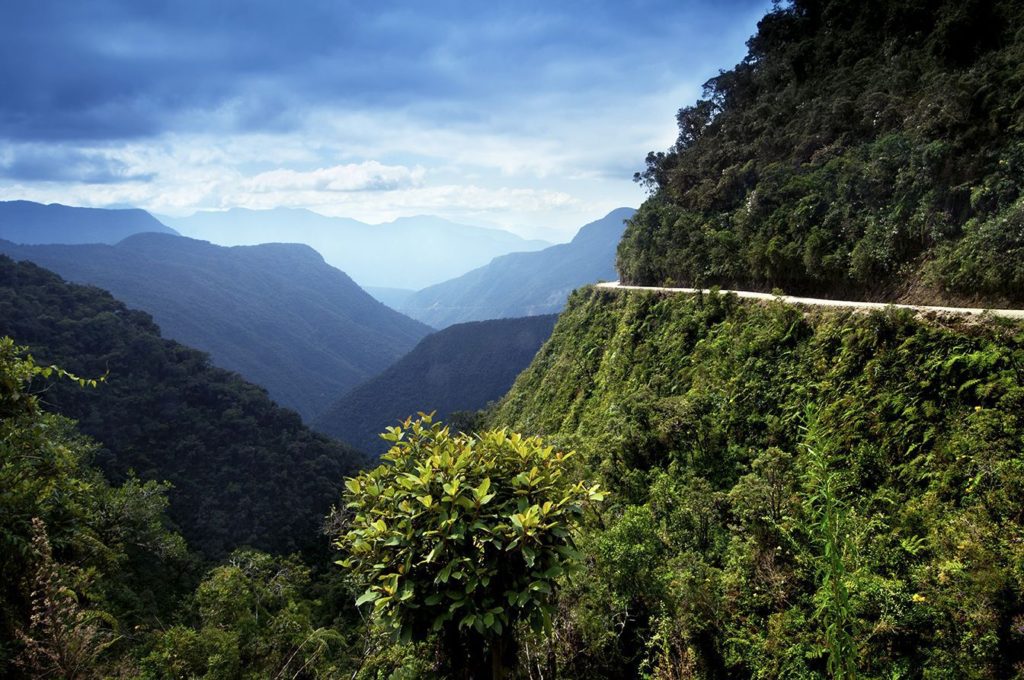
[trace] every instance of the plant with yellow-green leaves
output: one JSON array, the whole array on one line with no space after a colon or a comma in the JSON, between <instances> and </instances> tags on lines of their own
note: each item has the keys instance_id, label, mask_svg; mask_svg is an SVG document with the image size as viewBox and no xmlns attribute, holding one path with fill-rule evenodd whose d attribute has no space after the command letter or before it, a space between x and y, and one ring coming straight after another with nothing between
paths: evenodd
<instances>
[{"instance_id":1,"label":"plant with yellow-green leaves","mask_svg":"<svg viewBox=\"0 0 1024 680\"><path fill-rule=\"evenodd\" d=\"M383 437L393 443L381 466L346 481L347 526L336 544L346 556L340 563L365 590L356 604L372 604L374 616L404 640L420 639L436 633L455 674L464 677L502 677L514 658L514 628L522 620L539 629L549 624L557 581L579 560L572 535L587 503L604 499L599 487L569 480L566 464L573 454L555 450L538 439L498 429L473 435L456 434L422 413L418 419L390 429Z\"/></svg>"}]
</instances>

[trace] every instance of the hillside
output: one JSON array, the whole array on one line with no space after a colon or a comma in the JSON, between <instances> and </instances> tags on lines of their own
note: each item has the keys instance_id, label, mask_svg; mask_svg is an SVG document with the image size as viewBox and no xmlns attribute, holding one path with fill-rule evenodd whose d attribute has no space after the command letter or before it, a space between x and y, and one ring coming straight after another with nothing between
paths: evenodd
<instances>
[{"instance_id":1,"label":"hillside","mask_svg":"<svg viewBox=\"0 0 1024 680\"><path fill-rule=\"evenodd\" d=\"M1017 623L1024 619L1024 549L1024 464L1024 333L1019 323L958 317L917 317L905 311L861 313L805 308L714 295L701 297L583 289L573 296L548 342L489 418L489 425L507 426L581 452L580 475L609 487L615 504L592 521L580 543L589 565L563 595L558 630L560 671L567 677L640 677L643 667L655 677L825 677L854 677L895 677L912 668L911 677L1011 677L1024 661Z\"/></svg>"},{"instance_id":2,"label":"hillside","mask_svg":"<svg viewBox=\"0 0 1024 680\"><path fill-rule=\"evenodd\" d=\"M83 377L109 376L96 389L83 389L67 380L52 384L42 397L46 408L78 421L80 430L102 443L95 461L113 482L122 482L131 470L144 479L170 481L170 513L191 545L209 556L218 556L243 545L285 553L317 544L317 527L336 498L343 477L363 461L361 454L306 429L294 412L276 406L263 390L230 372L211 366L206 355L161 337L158 328L147 314L129 309L102 290L65 283L58 276L31 263L16 263L0 255L0 336L7 335L30 347L35 359L43 364L55 363Z\"/></svg>"},{"instance_id":3,"label":"hillside","mask_svg":"<svg viewBox=\"0 0 1024 680\"><path fill-rule=\"evenodd\" d=\"M437 417L446 419L453 411L477 411L505 394L517 376L529 363L550 334L556 319L554 315L458 324L426 337L411 351L382 373L350 391L326 409L314 423L315 428L327 434L342 437L363 451L373 454L383 453L388 447L378 438L384 428L419 412L437 412Z\"/></svg>"},{"instance_id":4,"label":"hillside","mask_svg":"<svg viewBox=\"0 0 1024 680\"><path fill-rule=\"evenodd\" d=\"M116 245L21 246L0 242L0 252L20 260L29 260L54 271L70 281L98 286L113 293L120 301L151 314L166 336L209 353L213 362L266 388L272 398L311 420L333 398L386 368L429 332L428 328L378 303L308 246L281 244L226 248L182 237L158 234L133 235Z\"/></svg>"},{"instance_id":5,"label":"hillside","mask_svg":"<svg viewBox=\"0 0 1024 680\"><path fill-rule=\"evenodd\" d=\"M601 219L583 226L570 243L556 245L533 253L514 253L496 258L488 264L452 280L422 290L407 299L399 309L404 313L437 328L466 321L556 313L561 310L570 292L577 287L602 280L613 280L617 278L614 266L615 250L624 230L624 222L635 213L631 208L618 208Z\"/></svg>"},{"instance_id":6,"label":"hillside","mask_svg":"<svg viewBox=\"0 0 1024 680\"><path fill-rule=\"evenodd\" d=\"M176 234L174 230L164 225L147 212L137 209L102 209L73 207L57 204L45 205L28 201L0 201L0 239L22 244L49 244L116 243L133 234L149 232Z\"/></svg>"},{"instance_id":7,"label":"hillside","mask_svg":"<svg viewBox=\"0 0 1024 680\"><path fill-rule=\"evenodd\" d=\"M626 233L619 251L619 269L625 282L695 284L812 294L923 302L958 301L998 307L1024 300L1024 101L1019 97L1024 76L1024 5L1007 0L966 3L938 0L910 3L798 0L776 6L760 23L745 61L707 82L702 100L679 111L679 139L669 151L649 154L645 171L637 176L652 192Z\"/></svg>"},{"instance_id":8,"label":"hillside","mask_svg":"<svg viewBox=\"0 0 1024 680\"><path fill-rule=\"evenodd\" d=\"M76 431L74 423L41 409L38 392L46 390L45 368L34 364L9 338L0 338L0 513L0 571L4 576L0 585L0 676L10 680L57 676L44 653L58 646L45 644L58 635L71 642L61 648L83 650L85 656L97 654L118 626L137 637L142 629L158 626L176 603L190 588L190 558L182 538L167 529L165 485L131 479L119 486L110 485L90 463L96 445ZM84 606L105 612L93 627L45 625L75 619L67 615ZM54 597L58 591L74 592L73 600ZM40 601L48 596L51 607L41 614ZM71 653L61 658L79 660L84 655ZM67 380L49 371L51 381ZM26 656L26 647L37 652Z\"/></svg>"},{"instance_id":9,"label":"hillside","mask_svg":"<svg viewBox=\"0 0 1024 680\"><path fill-rule=\"evenodd\" d=\"M185 235L224 245L249 245L271 242L305 243L320 252L329 263L347 273L362 286L419 289L460 275L505 253L540 249L550 245L545 241L523 239L509 232L460 224L430 216L404 217L388 223L372 225L348 218L327 217L311 211L298 209L252 210L236 208L219 212L208 211L181 218L165 217L165 221Z\"/></svg>"}]
</instances>

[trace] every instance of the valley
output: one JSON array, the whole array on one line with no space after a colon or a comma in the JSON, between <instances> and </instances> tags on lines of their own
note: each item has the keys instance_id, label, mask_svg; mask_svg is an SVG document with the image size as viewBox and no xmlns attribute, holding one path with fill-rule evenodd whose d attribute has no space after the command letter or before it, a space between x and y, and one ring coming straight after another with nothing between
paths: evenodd
<instances>
[{"instance_id":1,"label":"valley","mask_svg":"<svg viewBox=\"0 0 1024 680\"><path fill-rule=\"evenodd\" d=\"M1 106L0 249L0 676L7 678L521 680L926 679L1024 678L1024 96L1024 4L1017 0L889 2L830 0L519 6L251 7L182 3L149 9L114 2L89 12L18 6L0 28L10 93Z\"/></svg>"}]
</instances>

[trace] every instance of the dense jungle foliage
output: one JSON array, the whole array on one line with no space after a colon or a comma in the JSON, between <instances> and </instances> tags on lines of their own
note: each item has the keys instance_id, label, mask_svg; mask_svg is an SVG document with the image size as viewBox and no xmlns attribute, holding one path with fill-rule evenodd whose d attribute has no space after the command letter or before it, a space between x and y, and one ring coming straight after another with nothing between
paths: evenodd
<instances>
[{"instance_id":1,"label":"dense jungle foliage","mask_svg":"<svg viewBox=\"0 0 1024 680\"><path fill-rule=\"evenodd\" d=\"M277 557L249 550L236 551L202 577L199 558L190 554L182 537L173 531L166 513L168 485L129 476L121 486L111 486L91 463L100 446L77 431L73 422L41 408L48 391L61 381L83 388L60 369L39 365L8 338L0 338L0 565L4 577L0 591L0 676L11 679L48 677L75 680L106 678L322 678L349 677L359 668L361 632L353 620L352 596L332 570L318 572L295 557Z\"/></svg>"},{"instance_id":2,"label":"dense jungle foliage","mask_svg":"<svg viewBox=\"0 0 1024 680\"><path fill-rule=\"evenodd\" d=\"M88 667L110 646L123 645L119 629L155 624L155 614L170 605L178 587L188 580L192 564L182 539L168 530L163 512L166 506L166 486L132 477L114 488L88 463L97 446L77 432L69 420L43 411L28 385L46 373L57 379L52 369L35 365L9 338L0 338L0 573L0 677L22 672L28 677L76 677L71 668ZM68 597L68 591L79 593L82 597Z\"/></svg>"},{"instance_id":3,"label":"dense jungle foliage","mask_svg":"<svg viewBox=\"0 0 1024 680\"><path fill-rule=\"evenodd\" d=\"M1024 676L1024 330L1017 324L957 317L922 319L904 311L864 314L742 302L733 296L669 296L587 290L575 293L549 341L492 414L489 423L543 436L555 446L579 451L583 475L609 488L611 500L578 540L588 571L563 589L553 638L562 677L738 678L743 677L987 678Z\"/></svg>"},{"instance_id":4,"label":"dense jungle foliage","mask_svg":"<svg viewBox=\"0 0 1024 680\"><path fill-rule=\"evenodd\" d=\"M995 305L1024 299L1024 5L1013 0L931 0L892 2L881 0L796 0L779 5L762 19L743 62L706 82L703 98L678 112L679 136L671 150L648 155L646 170L636 176L652 193L632 221L619 248L618 265L623 279L633 283L738 287L824 295L856 295L878 299L973 300Z\"/></svg>"},{"instance_id":5,"label":"dense jungle foliage","mask_svg":"<svg viewBox=\"0 0 1024 680\"><path fill-rule=\"evenodd\" d=\"M134 473L143 479L169 482L170 514L191 546L208 557L220 557L241 546L281 552L324 548L316 533L323 517L337 499L343 478L364 461L360 453L306 429L296 413L276 406L264 391L230 372L212 367L206 355L163 338L147 313L130 310L100 289L70 284L31 263L17 263L0 256L0 333L30 346L36 358L86 377L108 376L96 390L84 390L67 381L50 385L42 399L49 409L78 421L80 430L100 442L95 461L113 483L121 483Z\"/></svg>"}]
</instances>

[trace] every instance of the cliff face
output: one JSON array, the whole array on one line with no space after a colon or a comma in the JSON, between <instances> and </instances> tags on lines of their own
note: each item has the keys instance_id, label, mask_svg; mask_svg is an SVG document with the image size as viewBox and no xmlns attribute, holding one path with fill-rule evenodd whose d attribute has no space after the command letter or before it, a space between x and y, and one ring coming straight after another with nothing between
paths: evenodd
<instances>
[{"instance_id":1,"label":"cliff face","mask_svg":"<svg viewBox=\"0 0 1024 680\"><path fill-rule=\"evenodd\" d=\"M700 677L799 677L824 672L830 659L880 677L908 668L940 673L969 667L979 677L1001 675L1023 660L1013 622L1023 617L1024 517L1024 336L1019 325L965 318L923 318L897 311L864 314L745 302L726 296L691 297L585 289L574 294L548 342L491 415L491 423L546 437L554 444L580 452L579 474L609 486L614 502L584 533L588 573L564 594L563 651L568 664L580 673L610 673L614 668L688 670ZM667 640L664 648L650 646L650 639Z\"/></svg>"}]
</instances>

